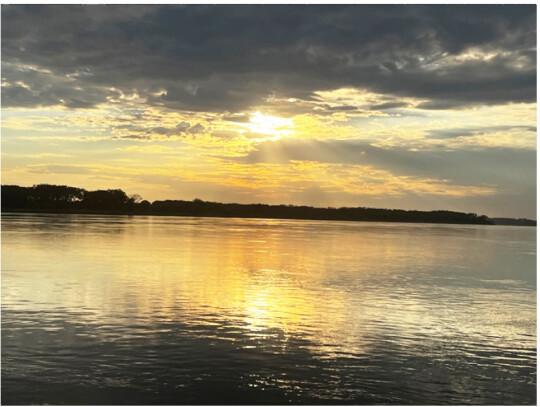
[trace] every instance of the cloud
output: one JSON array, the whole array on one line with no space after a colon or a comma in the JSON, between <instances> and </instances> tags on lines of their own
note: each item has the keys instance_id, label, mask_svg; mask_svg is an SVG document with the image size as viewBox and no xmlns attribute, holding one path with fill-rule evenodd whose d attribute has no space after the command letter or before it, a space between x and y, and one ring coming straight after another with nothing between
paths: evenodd
<instances>
[{"instance_id":1,"label":"cloud","mask_svg":"<svg viewBox=\"0 0 540 407\"><path fill-rule=\"evenodd\" d=\"M199 123L197 123L192 126L189 122L183 121L175 126L173 127L144 125L147 124L146 122L143 121L137 124L111 124L110 127L114 134L113 138L118 139L129 139L152 140L175 139L181 138L190 135L202 134L206 131L205 127Z\"/></svg>"},{"instance_id":2,"label":"cloud","mask_svg":"<svg viewBox=\"0 0 540 407\"><path fill-rule=\"evenodd\" d=\"M340 193L333 194L333 199L342 202L362 202L367 205L401 208L405 207L430 209L441 208L464 211L469 211L474 207L477 212L495 216L504 216L512 212L512 216L536 218L536 151L531 149L490 147L464 148L451 150L437 149L414 151L401 148L382 148L371 145L363 140L303 140L285 139L261 143L243 157L229 157L224 159L254 165L261 163L278 163L286 165L292 162L308 162L370 166L398 177L421 177L425 179L444 180L444 185L438 184L442 191L453 186L458 186L454 192L459 194L459 186L468 186L461 197L447 195L442 199L428 199L414 190L408 195L395 200L385 197L383 202L364 198L360 201ZM484 195L471 193L475 186L481 190L495 189L497 193Z\"/></svg>"},{"instance_id":3,"label":"cloud","mask_svg":"<svg viewBox=\"0 0 540 407\"><path fill-rule=\"evenodd\" d=\"M474 105L536 101L536 9L534 5L436 5L432 6L394 5L274 5L102 6L10 5L2 8L3 106L29 107L59 105L71 108L88 108L120 97L119 91L126 95L136 93L145 104L191 111L239 112L262 104L273 95L309 101L314 99L316 91L352 87L395 96L425 99L422 107L427 109L458 108Z\"/></svg>"},{"instance_id":4,"label":"cloud","mask_svg":"<svg viewBox=\"0 0 540 407\"><path fill-rule=\"evenodd\" d=\"M429 177L448 180L458 184L473 185L499 185L502 190L514 191L530 189L534 191L536 187L536 151L528 149L495 148L459 149L448 151L437 149L414 151L398 148L384 148L376 147L362 140L290 140L269 141L259 144L245 156L227 159L247 164L264 163L287 163L293 160L326 163L339 163L368 165L400 175Z\"/></svg>"},{"instance_id":5,"label":"cloud","mask_svg":"<svg viewBox=\"0 0 540 407\"><path fill-rule=\"evenodd\" d=\"M223 116L223 120L226 121L241 123L246 123L250 121L250 116L243 114L234 114L230 115L227 115Z\"/></svg>"},{"instance_id":6,"label":"cloud","mask_svg":"<svg viewBox=\"0 0 540 407\"><path fill-rule=\"evenodd\" d=\"M135 140L151 140L152 138L151 136L147 135L135 135L131 134L129 135L123 135L113 136L112 139L117 139L122 140L120 139Z\"/></svg>"},{"instance_id":7,"label":"cloud","mask_svg":"<svg viewBox=\"0 0 540 407\"><path fill-rule=\"evenodd\" d=\"M60 174L89 174L93 172L92 169L84 166L72 165L63 165L43 164L34 165L28 166L28 171L31 173L45 174L49 173Z\"/></svg>"},{"instance_id":8,"label":"cloud","mask_svg":"<svg viewBox=\"0 0 540 407\"><path fill-rule=\"evenodd\" d=\"M408 105L408 103L402 102L388 102L377 105L370 106L372 110L383 110L400 108L409 106Z\"/></svg>"},{"instance_id":9,"label":"cloud","mask_svg":"<svg viewBox=\"0 0 540 407\"><path fill-rule=\"evenodd\" d=\"M158 153L165 152L171 150L171 147L160 145L149 145L145 146L135 145L131 145L123 148L120 148L121 151L134 152L154 153Z\"/></svg>"},{"instance_id":10,"label":"cloud","mask_svg":"<svg viewBox=\"0 0 540 407\"><path fill-rule=\"evenodd\" d=\"M190 127L190 123L185 121L184 121L180 123L175 128L181 132L187 131Z\"/></svg>"},{"instance_id":11,"label":"cloud","mask_svg":"<svg viewBox=\"0 0 540 407\"><path fill-rule=\"evenodd\" d=\"M516 130L522 132L529 132L536 133L537 129L535 127L523 125L524 126L516 126L508 125L506 126L490 126L479 128L461 128L455 129L433 130L428 131L428 137L435 139L449 139L461 137L471 137L484 134L495 132Z\"/></svg>"},{"instance_id":12,"label":"cloud","mask_svg":"<svg viewBox=\"0 0 540 407\"><path fill-rule=\"evenodd\" d=\"M192 134L196 134L201 133L205 131L205 127L203 126L199 123L198 123L193 126L190 127L187 131Z\"/></svg>"},{"instance_id":13,"label":"cloud","mask_svg":"<svg viewBox=\"0 0 540 407\"><path fill-rule=\"evenodd\" d=\"M119 97L119 92L99 86L79 83L76 79L55 74L53 72L23 65L12 64L2 59L2 74L3 78L2 91L3 107L46 107L59 105L71 109L79 109L92 108L111 99Z\"/></svg>"}]
</instances>

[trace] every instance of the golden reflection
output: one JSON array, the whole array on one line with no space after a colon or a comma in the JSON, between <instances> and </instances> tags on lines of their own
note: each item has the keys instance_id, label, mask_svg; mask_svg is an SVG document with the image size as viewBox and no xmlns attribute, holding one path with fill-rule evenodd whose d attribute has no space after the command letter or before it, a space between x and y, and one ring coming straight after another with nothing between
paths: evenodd
<instances>
[{"instance_id":1,"label":"golden reflection","mask_svg":"<svg viewBox=\"0 0 540 407\"><path fill-rule=\"evenodd\" d=\"M375 337L391 329L396 340L406 345L420 334L426 337L441 337L458 332L464 335L484 335L497 340L520 339L521 332L507 323L515 319L515 307L509 305L519 296L518 306L524 320L534 320L534 291L520 290L519 281L515 280L517 294L508 293L508 302L492 301L500 292L473 285L466 290L453 285L453 278L467 267L476 272L496 268L496 248L490 241L489 231L472 227L431 226L427 236L421 226L338 222L140 217L96 217L100 221L81 223L77 216L54 227L46 222L43 230L37 229L20 240L9 225L2 230L3 305L11 309L52 311L62 309L81 314L77 319L115 324L144 324L149 329L161 323L177 323L232 328L244 335L265 336L270 329L308 339L313 351L328 353L343 351L353 354L365 352Z\"/></svg>"}]
</instances>

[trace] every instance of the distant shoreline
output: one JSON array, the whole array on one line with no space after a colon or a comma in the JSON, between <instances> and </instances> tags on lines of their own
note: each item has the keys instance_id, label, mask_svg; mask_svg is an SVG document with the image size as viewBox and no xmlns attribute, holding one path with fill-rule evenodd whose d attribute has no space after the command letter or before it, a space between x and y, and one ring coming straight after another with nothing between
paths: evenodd
<instances>
[{"instance_id":1,"label":"distant shoreline","mask_svg":"<svg viewBox=\"0 0 540 407\"><path fill-rule=\"evenodd\" d=\"M1 209L2 214L8 213L41 214L64 214L87 215L124 216L149 216L172 217L196 217L200 218L257 219L294 220L340 221L352 222L391 223L414 223L437 224L464 225L506 226L536 227L536 224L531 224L519 223L520 219L506 218L489 218L495 223L467 223L443 221L433 221L393 220L368 220L340 219L307 217L303 218L260 216L229 216L221 214L217 215L207 214L203 215L187 214L163 213L156 213L137 211L88 210L64 209L9 209ZM526 219L531 223L536 221Z\"/></svg>"},{"instance_id":2,"label":"distant shoreline","mask_svg":"<svg viewBox=\"0 0 540 407\"><path fill-rule=\"evenodd\" d=\"M426 211L360 207L322 207L286 205L223 203L195 199L191 201L181 200L158 200L150 202L137 195L128 196L123 190L114 189L89 191L81 188L60 185L41 184L30 187L23 187L15 185L1 185L1 212L79 214L177 216L264 219L290 219L346 221L420 223L443 224L466 224L536 226L536 221L525 219L501 218L490 218L484 215L443 210Z\"/></svg>"}]
</instances>

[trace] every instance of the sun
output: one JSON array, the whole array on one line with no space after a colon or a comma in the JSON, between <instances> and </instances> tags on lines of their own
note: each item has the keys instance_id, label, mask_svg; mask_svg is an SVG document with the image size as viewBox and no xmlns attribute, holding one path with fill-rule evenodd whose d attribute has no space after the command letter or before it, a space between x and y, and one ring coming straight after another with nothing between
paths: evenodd
<instances>
[{"instance_id":1,"label":"sun","mask_svg":"<svg viewBox=\"0 0 540 407\"><path fill-rule=\"evenodd\" d=\"M265 115L258 111L251 114L250 122L245 125L249 130L256 133L260 133L271 136L272 139L279 139L292 133L293 122L292 120L269 115Z\"/></svg>"}]
</instances>

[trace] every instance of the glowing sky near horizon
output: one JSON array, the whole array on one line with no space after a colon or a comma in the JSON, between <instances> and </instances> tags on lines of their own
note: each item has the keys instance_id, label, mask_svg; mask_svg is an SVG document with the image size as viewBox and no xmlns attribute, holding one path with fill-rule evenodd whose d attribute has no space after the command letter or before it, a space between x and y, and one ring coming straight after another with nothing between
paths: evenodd
<instances>
[{"instance_id":1,"label":"glowing sky near horizon","mask_svg":"<svg viewBox=\"0 0 540 407\"><path fill-rule=\"evenodd\" d=\"M426 210L445 209L500 216L536 218L536 7L532 5L418 6L406 5L298 6L126 5L30 6L14 5L2 7L2 183L25 185L47 183L77 186L88 189L119 188L147 199L200 199L224 202L298 204L317 206L364 206Z\"/></svg>"}]
</instances>

